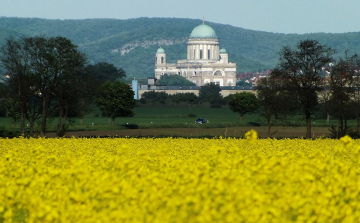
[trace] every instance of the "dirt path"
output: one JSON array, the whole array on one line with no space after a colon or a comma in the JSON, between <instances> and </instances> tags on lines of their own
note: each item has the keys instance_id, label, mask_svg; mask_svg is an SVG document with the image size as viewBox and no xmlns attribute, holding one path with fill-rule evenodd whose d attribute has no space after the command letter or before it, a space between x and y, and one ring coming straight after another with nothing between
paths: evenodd
<instances>
[{"instance_id":1,"label":"dirt path","mask_svg":"<svg viewBox=\"0 0 360 223\"><path fill-rule=\"evenodd\" d=\"M95 137L114 136L142 136L146 137L151 136L180 136L189 137L194 136L198 137L205 136L219 137L220 136L235 137L239 137L244 135L248 131L252 129L257 130L259 137L268 137L266 127L230 127L228 128L165 128L143 129L133 129L111 130L84 131L68 132L65 137L87 137L91 136ZM273 137L283 138L288 137L305 137L306 127L273 127L272 132L277 132L273 134ZM312 127L312 136L317 137L323 136L328 137L330 132L329 133L328 127ZM46 137L55 137L55 133L48 133Z\"/></svg>"}]
</instances>

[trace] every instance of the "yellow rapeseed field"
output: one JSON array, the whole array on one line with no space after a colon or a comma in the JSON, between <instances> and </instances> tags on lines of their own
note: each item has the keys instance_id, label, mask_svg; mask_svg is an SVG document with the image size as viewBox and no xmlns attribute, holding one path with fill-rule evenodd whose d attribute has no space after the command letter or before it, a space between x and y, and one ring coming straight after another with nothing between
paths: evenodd
<instances>
[{"instance_id":1,"label":"yellow rapeseed field","mask_svg":"<svg viewBox=\"0 0 360 223\"><path fill-rule=\"evenodd\" d=\"M128 139L112 138L102 139L32 138L0 139L0 222L243 222L360 222L360 167L360 142L346 136L339 140L325 139L308 140L298 139L257 139L257 132L251 131L246 134L247 139L169 139Z\"/></svg>"}]
</instances>

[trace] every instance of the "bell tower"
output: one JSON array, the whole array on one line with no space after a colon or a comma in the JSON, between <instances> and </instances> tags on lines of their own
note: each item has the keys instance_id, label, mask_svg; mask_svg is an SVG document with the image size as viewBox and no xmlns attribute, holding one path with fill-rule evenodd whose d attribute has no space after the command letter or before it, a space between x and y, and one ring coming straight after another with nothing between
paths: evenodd
<instances>
[{"instance_id":1,"label":"bell tower","mask_svg":"<svg viewBox=\"0 0 360 223\"><path fill-rule=\"evenodd\" d=\"M157 51L156 54L155 64L157 65L161 65L166 64L166 54L163 48L160 47Z\"/></svg>"}]
</instances>

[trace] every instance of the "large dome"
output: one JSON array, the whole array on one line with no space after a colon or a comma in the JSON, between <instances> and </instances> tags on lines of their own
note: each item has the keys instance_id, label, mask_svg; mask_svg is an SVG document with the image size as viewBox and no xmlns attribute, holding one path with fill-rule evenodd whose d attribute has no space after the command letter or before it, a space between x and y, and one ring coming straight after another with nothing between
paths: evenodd
<instances>
[{"instance_id":1,"label":"large dome","mask_svg":"<svg viewBox=\"0 0 360 223\"><path fill-rule=\"evenodd\" d=\"M202 23L202 24L198 26L193 29L190 35L190 38L217 38L215 31L209 26Z\"/></svg>"}]
</instances>

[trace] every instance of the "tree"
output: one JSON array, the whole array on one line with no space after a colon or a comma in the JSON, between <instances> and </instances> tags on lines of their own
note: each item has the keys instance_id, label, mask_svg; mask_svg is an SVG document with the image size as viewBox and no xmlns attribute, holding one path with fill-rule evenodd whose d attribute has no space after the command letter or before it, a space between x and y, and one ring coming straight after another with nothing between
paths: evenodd
<instances>
[{"instance_id":1,"label":"tree","mask_svg":"<svg viewBox=\"0 0 360 223\"><path fill-rule=\"evenodd\" d=\"M278 82L275 77L275 74L280 71L275 69L270 75L269 77L260 79L257 84L257 95L259 102L260 111L259 112L260 116L264 117L266 121L268 128L268 137L275 133L271 133L271 127L275 124L276 120L280 119L284 119L286 121L287 116L293 113L297 110L296 102L289 91L283 90L280 86Z\"/></svg>"},{"instance_id":2,"label":"tree","mask_svg":"<svg viewBox=\"0 0 360 223\"><path fill-rule=\"evenodd\" d=\"M27 40L31 56L31 60L33 61L32 67L36 80L36 89L41 98L41 120L40 135L45 137L46 131L46 119L56 108L53 103L57 101L60 108L65 105L58 102L60 101L64 102L64 99L62 93L73 90L76 87L77 83L69 80L76 79L79 70L83 68L86 60L85 55L78 51L76 46L69 39L62 37L53 37L49 38L41 37L27 38ZM73 94L69 96L75 98L80 96L79 94ZM67 103L74 105L74 101ZM59 120L63 119L59 116ZM68 98L66 100L73 100Z\"/></svg>"},{"instance_id":3,"label":"tree","mask_svg":"<svg viewBox=\"0 0 360 223\"><path fill-rule=\"evenodd\" d=\"M157 92L153 90L154 91L148 91L143 93L141 97L141 101L144 103L150 103L155 105L155 104L159 103L163 105L164 104L166 104L166 100L171 96L165 92L161 91L162 92Z\"/></svg>"},{"instance_id":4,"label":"tree","mask_svg":"<svg viewBox=\"0 0 360 223\"><path fill-rule=\"evenodd\" d=\"M165 74L161 76L161 78L156 82L160 85L177 86L197 86L194 83L179 75L169 75Z\"/></svg>"},{"instance_id":5,"label":"tree","mask_svg":"<svg viewBox=\"0 0 360 223\"><path fill-rule=\"evenodd\" d=\"M208 83L200 87L198 99L201 102L209 102L212 108L213 107L221 107L224 103L224 101L222 96L220 93L221 89L219 85L214 83L215 82L210 82L212 83Z\"/></svg>"},{"instance_id":6,"label":"tree","mask_svg":"<svg viewBox=\"0 0 360 223\"><path fill-rule=\"evenodd\" d=\"M89 79L87 86L89 88L88 92L88 96L92 99L94 99L96 92L100 85L107 81L113 82L113 81L122 79L126 77L126 73L122 68L118 68L116 67L112 64L105 62L101 62L94 64L90 64L85 67L85 73L88 75Z\"/></svg>"},{"instance_id":7,"label":"tree","mask_svg":"<svg viewBox=\"0 0 360 223\"><path fill-rule=\"evenodd\" d=\"M356 53L348 58L349 66L350 69L351 67L352 81L353 94L351 97L353 101L351 102L353 109L354 107L353 111L357 121L357 125L356 129L357 131L357 135L360 136L360 87L360 58Z\"/></svg>"},{"instance_id":8,"label":"tree","mask_svg":"<svg viewBox=\"0 0 360 223\"><path fill-rule=\"evenodd\" d=\"M105 62L100 62L93 65L88 65L87 64L86 69L91 75L94 79L101 82L102 83L106 81L113 81L121 79L126 77L126 72L121 68L117 68L112 64Z\"/></svg>"},{"instance_id":9,"label":"tree","mask_svg":"<svg viewBox=\"0 0 360 223\"><path fill-rule=\"evenodd\" d=\"M280 55L278 67L282 72L277 72L276 78L281 82L282 88L290 91L297 99L301 105L304 116L305 116L307 129L306 138L311 138L311 116L317 104L317 100L314 99L317 95L316 92L322 90L321 85L324 81L324 77L322 69L324 66L332 61L332 55L336 52L326 45L322 45L316 40L304 40L299 43L296 49L293 49L287 46L280 51Z\"/></svg>"},{"instance_id":10,"label":"tree","mask_svg":"<svg viewBox=\"0 0 360 223\"><path fill-rule=\"evenodd\" d=\"M85 113L89 111L90 98L87 89L88 78L89 78L83 70L79 69L78 70L68 74L58 83L55 89L56 99L55 97L54 105L56 108L56 112L58 116L57 132L57 136L63 136L67 130L68 126L67 121L68 116L77 116L83 113Z\"/></svg>"},{"instance_id":11,"label":"tree","mask_svg":"<svg viewBox=\"0 0 360 223\"><path fill-rule=\"evenodd\" d=\"M354 115L355 111L359 108L353 110L354 101L356 104L356 97L354 97L357 88L353 86L356 79L357 71L357 67L358 59L356 55L348 57L346 52L345 59L340 58L338 62L332 67L330 74L329 83L331 96L330 97L330 110L333 115L338 118L337 126L332 131L334 137L339 138L343 136L348 133L348 127L347 122L350 117Z\"/></svg>"},{"instance_id":12,"label":"tree","mask_svg":"<svg viewBox=\"0 0 360 223\"><path fill-rule=\"evenodd\" d=\"M19 111L19 102L14 100L10 98L6 101L6 105L5 105L7 109L8 114L14 121L14 128L16 128L16 123L19 119L20 118Z\"/></svg>"},{"instance_id":13,"label":"tree","mask_svg":"<svg viewBox=\"0 0 360 223\"><path fill-rule=\"evenodd\" d=\"M331 100L330 102L331 97L331 93L329 89L330 87L328 81L325 80L326 83L323 85L324 89L324 90L320 92L319 102L321 106L326 114L326 118L328 123L330 120L330 115L331 109L330 111L331 104Z\"/></svg>"},{"instance_id":14,"label":"tree","mask_svg":"<svg viewBox=\"0 0 360 223\"><path fill-rule=\"evenodd\" d=\"M197 102L197 98L198 98L194 93L190 92L186 93L178 93L171 95L170 96L172 102L179 103L184 102L190 104L195 104Z\"/></svg>"},{"instance_id":15,"label":"tree","mask_svg":"<svg viewBox=\"0 0 360 223\"><path fill-rule=\"evenodd\" d=\"M99 87L96 98L95 97L95 102L100 108L108 117L112 119L112 125L116 117L124 117L133 115L132 109L135 105L134 93L130 87L130 86L117 80L113 82L107 81Z\"/></svg>"},{"instance_id":16,"label":"tree","mask_svg":"<svg viewBox=\"0 0 360 223\"><path fill-rule=\"evenodd\" d=\"M277 109L278 101L278 90L276 87L276 82L272 76L268 77L270 78L263 78L258 81L257 90L257 96L259 101L259 105L261 109L260 111L260 115L264 117L266 121L268 128L268 136L271 136L271 128L274 123L273 119L277 117L278 107Z\"/></svg>"},{"instance_id":17,"label":"tree","mask_svg":"<svg viewBox=\"0 0 360 223\"><path fill-rule=\"evenodd\" d=\"M242 93L237 93L233 95L229 101L229 108L234 112L238 112L240 115L240 119L242 122L243 117L245 114L253 112L258 108L259 104L258 100L255 95L255 94L248 92L240 92Z\"/></svg>"},{"instance_id":18,"label":"tree","mask_svg":"<svg viewBox=\"0 0 360 223\"><path fill-rule=\"evenodd\" d=\"M61 92L69 91L76 87L78 83L74 83L74 85L63 83L70 83L69 79L73 79L79 69L83 68L85 61L85 56L77 50L77 47L70 40L63 37L55 37L47 38L43 36L23 38L17 40L13 39L9 39L1 49L0 54L0 60L7 71L10 77L8 82L12 92L11 97L18 101L21 117L22 134L23 133L25 117L30 118L30 124L33 125L34 119L40 116L34 113L40 113L41 120L40 135L45 137L46 131L46 119L52 112L56 108L54 104L55 100L60 101L59 96ZM72 94L71 97L80 97L76 94Z\"/></svg>"},{"instance_id":19,"label":"tree","mask_svg":"<svg viewBox=\"0 0 360 223\"><path fill-rule=\"evenodd\" d=\"M29 106L29 102L34 95L36 95L36 89L34 88L35 80L31 64L32 64L30 52L28 48L27 42L26 38L17 39L11 38L6 40L5 44L0 48L0 59L1 65L5 68L8 78L4 79L7 86L7 92L5 96L5 100L9 103L6 104L18 105L15 107L19 110L16 111L19 115L21 122L20 126L21 130L21 134L24 135L25 131L25 122L27 110ZM12 109L13 114L15 111L13 111L14 106L10 106Z\"/></svg>"},{"instance_id":20,"label":"tree","mask_svg":"<svg viewBox=\"0 0 360 223\"><path fill-rule=\"evenodd\" d=\"M0 72L0 117L7 117L7 110L6 105L8 97L8 87L5 83L5 76L3 76Z\"/></svg>"}]
</instances>

